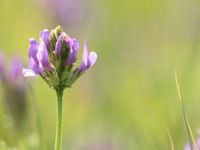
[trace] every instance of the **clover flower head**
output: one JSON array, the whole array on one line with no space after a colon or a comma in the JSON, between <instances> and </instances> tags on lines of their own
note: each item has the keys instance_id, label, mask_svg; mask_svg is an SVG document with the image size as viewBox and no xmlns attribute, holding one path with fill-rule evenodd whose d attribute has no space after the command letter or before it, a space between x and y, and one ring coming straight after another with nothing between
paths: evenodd
<instances>
[{"instance_id":1,"label":"clover flower head","mask_svg":"<svg viewBox=\"0 0 200 150\"><path fill-rule=\"evenodd\" d=\"M29 41L28 55L29 57L29 69L23 69L23 73L25 77L30 76L40 75L47 83L51 87L55 89L59 87L65 88L70 87L75 80L79 77L88 69L95 64L98 55L94 52L90 52L88 55L87 45L85 41L84 45L83 56L81 65L78 67L74 67L75 63L77 59L77 55L79 47L79 43L76 39L72 38L64 32L63 32L61 27L57 26L55 29L50 32L46 29L40 32L40 42L38 45L35 39L31 38Z\"/></svg>"}]
</instances>

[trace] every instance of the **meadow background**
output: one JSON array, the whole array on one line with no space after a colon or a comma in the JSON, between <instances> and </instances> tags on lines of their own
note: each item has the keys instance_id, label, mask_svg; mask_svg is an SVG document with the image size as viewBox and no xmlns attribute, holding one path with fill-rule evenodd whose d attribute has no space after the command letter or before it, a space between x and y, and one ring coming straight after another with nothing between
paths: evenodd
<instances>
[{"instance_id":1,"label":"meadow background","mask_svg":"<svg viewBox=\"0 0 200 150\"><path fill-rule=\"evenodd\" d=\"M187 141L187 137L176 90L174 75L174 69L176 68L179 78L187 114L195 136L197 136L200 125L200 121L199 117L200 111L200 10L200 0L194 0L75 0L57 0L56 4L51 4L55 0L0 0L0 48L9 60L13 56L19 55L27 67L28 63L27 52L29 38L33 37L38 40L39 36L39 31L45 28L52 29L57 25L61 25L70 36L77 38L81 45L79 53L78 63L82 54L82 49L83 41L87 39L89 50L95 50L98 55L98 60L94 67L82 76L71 88L66 90L64 96L64 122L63 149L76 150L170 150L170 142L165 127L166 125L169 129L176 149L182 149ZM36 77L32 82L32 89L29 93L29 110L28 123L19 131L11 131L7 125L3 105L0 105L0 140L4 142L11 147L17 147L23 149L24 145L28 145L29 149L36 149L39 144L38 127L38 115L40 119L41 132L44 145L46 149L53 149L54 142L56 109L56 97L54 91L48 87L40 77ZM0 92L1 100L3 97L3 85Z\"/></svg>"}]
</instances>

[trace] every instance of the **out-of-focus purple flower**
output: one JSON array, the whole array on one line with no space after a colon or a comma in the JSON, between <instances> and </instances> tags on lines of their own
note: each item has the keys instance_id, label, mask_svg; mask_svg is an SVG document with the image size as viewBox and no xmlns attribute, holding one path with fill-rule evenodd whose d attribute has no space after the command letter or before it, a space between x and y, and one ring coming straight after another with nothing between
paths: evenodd
<instances>
[{"instance_id":1,"label":"out-of-focus purple flower","mask_svg":"<svg viewBox=\"0 0 200 150\"><path fill-rule=\"evenodd\" d=\"M4 79L4 73L3 75L4 71L3 73L4 69L4 57L2 53L0 53L0 77L2 78L3 77Z\"/></svg>"},{"instance_id":2,"label":"out-of-focus purple flower","mask_svg":"<svg viewBox=\"0 0 200 150\"><path fill-rule=\"evenodd\" d=\"M22 63L20 59L18 58L13 58L10 65L9 70L9 79L10 77L11 81L15 81L20 77L21 77Z\"/></svg>"},{"instance_id":3,"label":"out-of-focus purple flower","mask_svg":"<svg viewBox=\"0 0 200 150\"><path fill-rule=\"evenodd\" d=\"M12 58L11 63L10 61L9 67L5 67L7 66L5 62L4 61L4 56L1 52L0 55L0 77L1 83L2 81L5 85L12 84L12 86L16 85L16 83L17 85L20 79L20 83L24 78L22 75L21 71L23 67L22 68L22 63L19 57L16 57ZM23 82L20 84L24 84Z\"/></svg>"},{"instance_id":4,"label":"out-of-focus purple flower","mask_svg":"<svg viewBox=\"0 0 200 150\"><path fill-rule=\"evenodd\" d=\"M200 150L200 137L197 137L196 141L196 145L198 149L199 150ZM188 143L186 143L184 149L185 150L191 150L190 144ZM192 148L192 150L193 150L193 149Z\"/></svg>"},{"instance_id":5,"label":"out-of-focus purple flower","mask_svg":"<svg viewBox=\"0 0 200 150\"><path fill-rule=\"evenodd\" d=\"M27 102L28 98L27 95L28 87L28 83L21 73L22 67L23 69L22 63L19 57L15 57L11 59L10 65L7 67L6 63L3 60L4 57L3 54L0 54L0 65L2 69L1 68L0 78L1 76L0 80L2 84L3 88L3 92L5 108L6 114L8 114L7 118L8 117L10 119L11 123L14 127L21 128L22 124L24 121L26 114L27 110L28 110L27 106Z\"/></svg>"},{"instance_id":6,"label":"out-of-focus purple flower","mask_svg":"<svg viewBox=\"0 0 200 150\"><path fill-rule=\"evenodd\" d=\"M82 62L80 67L74 69L74 63L76 62L79 45L78 41L76 39L72 38L65 33L60 26L59 26L52 30L50 34L47 29L43 30L40 34L40 43L38 46L36 41L32 38L30 39L29 50L28 48L29 54L29 69L23 69L23 73L25 77L30 76L40 75L52 88L56 88L59 86L65 87L70 87L73 82L88 69L95 64L97 57L97 53L93 52L88 53L86 42L85 42L84 46Z\"/></svg>"},{"instance_id":7,"label":"out-of-focus purple flower","mask_svg":"<svg viewBox=\"0 0 200 150\"><path fill-rule=\"evenodd\" d=\"M89 14L90 9L90 0L83 0L85 1L79 0L38 0L38 2L44 9L48 10L48 15L54 19L56 23L57 22L65 26L73 26L81 23L82 22L86 22Z\"/></svg>"}]
</instances>

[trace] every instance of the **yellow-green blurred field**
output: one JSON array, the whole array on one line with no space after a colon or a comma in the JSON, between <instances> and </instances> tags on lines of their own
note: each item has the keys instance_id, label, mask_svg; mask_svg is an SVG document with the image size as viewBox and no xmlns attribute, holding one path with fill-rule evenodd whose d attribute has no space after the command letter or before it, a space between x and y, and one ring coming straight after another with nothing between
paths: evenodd
<instances>
[{"instance_id":1,"label":"yellow-green blurred field","mask_svg":"<svg viewBox=\"0 0 200 150\"><path fill-rule=\"evenodd\" d=\"M200 49L200 1L196 0L84 0L76 0L75 4L71 6L70 4L73 0L66 0L65 5L70 5L70 11L66 11L60 19L55 18L54 6L50 7L46 4L54 0L0 0L0 48L7 58L17 55L21 57L25 65L28 66L28 45L29 38L33 37L38 40L39 36L39 31L45 28L51 29L60 24L68 34L78 39L81 45L79 53L79 63L82 53L83 41L87 39L89 50L97 51L98 57L97 62L92 69L88 70L71 88L66 90L64 96L64 130L62 146L64 150L170 150L170 143L165 126L167 126L170 131L176 150L184 149L184 146L187 141L187 136L183 119L178 99L174 77L174 69L176 68L179 78L187 114L195 136L197 136L200 125ZM36 77L32 82L32 89L29 93L29 104L30 110L27 123L21 131L14 131L10 130L6 122L6 115L4 112L3 105L0 105L0 140L4 142L11 147L16 147L19 149L38 149L39 142L38 131L38 123L37 118L40 117L41 132L45 149L49 150L53 149L54 143L56 112L56 99L55 92L47 86L40 77ZM0 94L2 99L3 91L2 85ZM61 22L62 18L67 20L67 22ZM29 148L25 147L27 144Z\"/></svg>"}]
</instances>

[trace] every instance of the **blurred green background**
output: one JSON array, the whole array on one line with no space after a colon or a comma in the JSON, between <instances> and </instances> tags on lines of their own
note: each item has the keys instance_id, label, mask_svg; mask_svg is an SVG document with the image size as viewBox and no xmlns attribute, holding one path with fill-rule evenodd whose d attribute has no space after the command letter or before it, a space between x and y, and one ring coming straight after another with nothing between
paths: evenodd
<instances>
[{"instance_id":1,"label":"blurred green background","mask_svg":"<svg viewBox=\"0 0 200 150\"><path fill-rule=\"evenodd\" d=\"M57 25L61 25L70 36L78 39L81 45L78 62L80 62L82 53L83 41L87 39L89 50L95 50L98 55L98 60L94 67L87 72L74 84L72 88L66 90L64 97L64 122L63 149L78 150L170 150L170 144L165 125L169 128L176 149L182 150L187 140L184 124L176 91L174 76L174 69L176 68L179 78L186 108L190 123L196 136L200 125L199 113L200 114L200 43L200 0L114 0L57 0L56 4L54 0L0 0L0 47L3 52L9 58L14 55L19 55L23 60L25 65L28 65L27 51L29 38L33 37L38 40L39 36L39 31L45 28L52 29ZM56 97L54 91L48 87L40 77L36 77L33 81L32 89L29 93L30 110L29 123L22 129L25 134L20 134L16 136L6 127L5 118L5 114L1 105L0 124L0 139L6 143L11 147L16 147L21 148L28 143L32 145L32 149L38 149L36 145L38 144L37 121L38 115L41 120L41 131L45 149L53 149L54 142L56 109ZM37 111L34 111L34 107L37 107ZM62 2L60 6L56 5Z\"/></svg>"}]
</instances>

